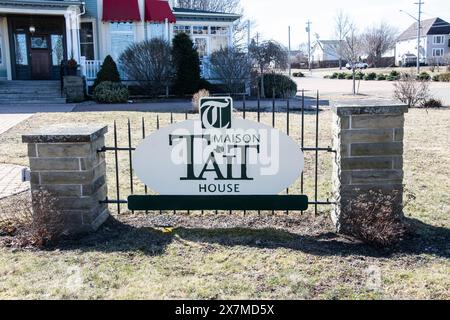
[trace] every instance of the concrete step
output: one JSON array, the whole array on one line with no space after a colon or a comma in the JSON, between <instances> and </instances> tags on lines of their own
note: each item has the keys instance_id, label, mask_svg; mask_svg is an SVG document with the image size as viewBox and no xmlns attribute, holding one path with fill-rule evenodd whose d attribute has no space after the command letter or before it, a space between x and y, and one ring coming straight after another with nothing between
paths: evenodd
<instances>
[{"instance_id":1,"label":"concrete step","mask_svg":"<svg viewBox=\"0 0 450 320\"><path fill-rule=\"evenodd\" d=\"M59 92L38 92L24 93L20 92L16 93L1 93L0 91L0 99L13 99L34 98L41 98L45 99L52 98L61 98L61 93Z\"/></svg>"},{"instance_id":2,"label":"concrete step","mask_svg":"<svg viewBox=\"0 0 450 320\"><path fill-rule=\"evenodd\" d=\"M64 104L67 100L61 96L60 85L60 81L0 81L0 105L32 104Z\"/></svg>"},{"instance_id":3,"label":"concrete step","mask_svg":"<svg viewBox=\"0 0 450 320\"><path fill-rule=\"evenodd\" d=\"M4 105L25 104L62 104L66 103L66 99L65 98L45 99L19 99L15 100L9 99L1 99L0 97L0 105Z\"/></svg>"}]
</instances>

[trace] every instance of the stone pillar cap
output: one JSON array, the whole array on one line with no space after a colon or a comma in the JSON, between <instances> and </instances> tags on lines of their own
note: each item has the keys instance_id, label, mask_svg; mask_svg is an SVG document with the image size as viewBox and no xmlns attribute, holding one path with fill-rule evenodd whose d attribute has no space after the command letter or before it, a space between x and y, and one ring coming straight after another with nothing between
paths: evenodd
<instances>
[{"instance_id":1,"label":"stone pillar cap","mask_svg":"<svg viewBox=\"0 0 450 320\"><path fill-rule=\"evenodd\" d=\"M22 135L22 143L81 143L94 141L108 132L108 127L103 125L93 124L86 124L69 123L65 124L52 125L35 130L30 133Z\"/></svg>"},{"instance_id":2,"label":"stone pillar cap","mask_svg":"<svg viewBox=\"0 0 450 320\"><path fill-rule=\"evenodd\" d=\"M351 100L331 101L331 110L340 116L358 115L369 114L367 115L386 114L402 114L408 112L408 106L405 104L397 102L398 101L379 99L374 99L370 100Z\"/></svg>"}]
</instances>

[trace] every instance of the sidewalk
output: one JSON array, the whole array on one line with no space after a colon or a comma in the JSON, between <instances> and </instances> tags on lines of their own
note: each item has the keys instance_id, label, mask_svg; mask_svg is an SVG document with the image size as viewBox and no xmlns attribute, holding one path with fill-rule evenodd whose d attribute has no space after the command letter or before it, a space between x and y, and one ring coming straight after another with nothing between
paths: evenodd
<instances>
[{"instance_id":1,"label":"sidewalk","mask_svg":"<svg viewBox=\"0 0 450 320\"><path fill-rule=\"evenodd\" d=\"M165 101L140 103L116 104L97 104L93 102L81 103L74 108L72 112L113 112L124 111L137 112L178 113L183 113L193 111L192 103L188 100L182 101L178 100L176 101ZM272 99L266 99L260 101L261 112L272 111ZM297 109L301 108L301 98L298 96L290 100L290 105L292 109ZM280 99L276 99L276 111L285 110L287 105L286 100ZM245 103L246 109L250 111L257 109L257 100L247 100ZM305 107L310 109L316 106L316 99L308 96L305 99ZM234 109L243 110L243 100L234 100ZM320 106L328 106L330 101L326 100L320 99Z\"/></svg>"},{"instance_id":2,"label":"sidewalk","mask_svg":"<svg viewBox=\"0 0 450 320\"><path fill-rule=\"evenodd\" d=\"M31 114L0 114L0 134L2 134L20 123L25 120L31 117L33 115Z\"/></svg>"},{"instance_id":3,"label":"sidewalk","mask_svg":"<svg viewBox=\"0 0 450 320\"><path fill-rule=\"evenodd\" d=\"M0 105L0 134L2 134L20 123L25 120L26 120L36 113L43 113L66 112L70 112L74 109L75 105L74 104L50 105L19 105Z\"/></svg>"}]
</instances>

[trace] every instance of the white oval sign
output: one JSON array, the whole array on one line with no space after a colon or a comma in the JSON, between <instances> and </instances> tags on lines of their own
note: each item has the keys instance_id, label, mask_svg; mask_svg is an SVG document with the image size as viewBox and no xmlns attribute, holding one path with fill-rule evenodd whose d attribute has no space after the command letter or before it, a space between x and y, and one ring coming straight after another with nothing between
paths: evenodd
<instances>
[{"instance_id":1,"label":"white oval sign","mask_svg":"<svg viewBox=\"0 0 450 320\"><path fill-rule=\"evenodd\" d=\"M134 155L133 162L135 173L149 188L162 195L275 195L290 187L300 176L304 167L304 156L299 146L286 134L265 125L242 119L233 119L231 129L203 129L201 121L191 120L169 126L158 131L145 139L138 147Z\"/></svg>"}]
</instances>

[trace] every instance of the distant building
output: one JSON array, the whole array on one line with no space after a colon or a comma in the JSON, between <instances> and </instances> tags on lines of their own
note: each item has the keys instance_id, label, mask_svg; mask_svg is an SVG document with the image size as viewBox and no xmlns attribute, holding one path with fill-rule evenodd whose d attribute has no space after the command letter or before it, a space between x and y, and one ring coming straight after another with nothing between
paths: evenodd
<instances>
[{"instance_id":1,"label":"distant building","mask_svg":"<svg viewBox=\"0 0 450 320\"><path fill-rule=\"evenodd\" d=\"M338 40L317 40L314 44L312 48L312 64L316 67L335 67L339 66L339 53L338 53L340 41ZM345 65L345 61L343 64Z\"/></svg>"},{"instance_id":2,"label":"distant building","mask_svg":"<svg viewBox=\"0 0 450 320\"><path fill-rule=\"evenodd\" d=\"M445 57L450 55L450 24L447 22L439 18L435 18L422 21L420 53L419 60L421 64L429 65L436 62L443 63ZM416 22L400 35L396 44L396 66L412 66L417 64L417 49L418 23Z\"/></svg>"}]
</instances>

